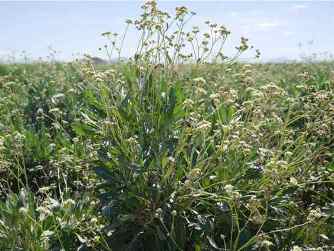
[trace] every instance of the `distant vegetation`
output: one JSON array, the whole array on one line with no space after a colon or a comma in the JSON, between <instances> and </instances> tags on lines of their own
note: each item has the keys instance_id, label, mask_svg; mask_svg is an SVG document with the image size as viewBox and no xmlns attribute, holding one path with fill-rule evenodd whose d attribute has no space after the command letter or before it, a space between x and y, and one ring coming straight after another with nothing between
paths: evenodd
<instances>
[{"instance_id":1,"label":"distant vegetation","mask_svg":"<svg viewBox=\"0 0 334 251\"><path fill-rule=\"evenodd\" d=\"M195 27L188 33L184 31L189 17L195 15L184 7L177 8L173 17L157 8L156 3L152 1L145 4L140 19L127 21L127 25L135 25L142 33L137 52L130 61L109 65L98 65L91 60L68 63L45 63L0 65L0 250L130 250L139 251L284 250L334 250L334 63L249 64L237 62L238 55L252 48L243 37L234 57L225 57L223 47L229 32L224 26L208 23L209 31L203 34ZM108 32L104 34L111 42L105 48L111 59L115 53L121 58L122 44L126 34L119 36Z\"/></svg>"}]
</instances>

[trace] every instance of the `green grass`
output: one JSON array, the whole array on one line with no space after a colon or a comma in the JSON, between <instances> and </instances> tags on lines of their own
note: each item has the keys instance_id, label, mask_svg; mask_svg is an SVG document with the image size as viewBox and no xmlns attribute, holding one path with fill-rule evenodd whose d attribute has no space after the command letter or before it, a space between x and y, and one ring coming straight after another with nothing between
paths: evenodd
<instances>
[{"instance_id":1,"label":"green grass","mask_svg":"<svg viewBox=\"0 0 334 251\"><path fill-rule=\"evenodd\" d=\"M1 67L3 73L0 80L0 160L1 184L0 221L0 250L118 250L282 250L333 247L334 233L333 153L334 145L334 63L304 64L260 64L248 65L235 63L223 65L192 66L179 70L178 74L161 74L158 70L146 72L143 86L137 84L143 70L132 64L116 65L91 73L89 65L63 64L8 65Z\"/></svg>"}]
</instances>

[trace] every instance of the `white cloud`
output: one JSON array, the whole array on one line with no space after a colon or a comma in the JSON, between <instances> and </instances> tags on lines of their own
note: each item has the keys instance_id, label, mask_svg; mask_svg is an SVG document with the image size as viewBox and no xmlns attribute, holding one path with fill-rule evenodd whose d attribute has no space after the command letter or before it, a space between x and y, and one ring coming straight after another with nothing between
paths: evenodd
<instances>
[{"instance_id":1,"label":"white cloud","mask_svg":"<svg viewBox=\"0 0 334 251\"><path fill-rule=\"evenodd\" d=\"M297 5L293 5L292 8L293 9L305 9L309 7L308 5L304 4L295 4Z\"/></svg>"},{"instance_id":2,"label":"white cloud","mask_svg":"<svg viewBox=\"0 0 334 251\"><path fill-rule=\"evenodd\" d=\"M296 33L289 31L284 31L283 34L285 37L290 37L294 35Z\"/></svg>"},{"instance_id":3,"label":"white cloud","mask_svg":"<svg viewBox=\"0 0 334 251\"><path fill-rule=\"evenodd\" d=\"M279 20L272 20L268 18L263 18L259 20L258 18L252 18L247 20L247 22L242 22L244 23L239 26L241 33L247 36L255 36L254 33L258 33L276 31L280 29L281 30L286 26L286 22Z\"/></svg>"},{"instance_id":4,"label":"white cloud","mask_svg":"<svg viewBox=\"0 0 334 251\"><path fill-rule=\"evenodd\" d=\"M268 21L266 22L257 23L256 27L257 26L261 28L273 28L281 26L283 24L277 23L279 22Z\"/></svg>"},{"instance_id":5,"label":"white cloud","mask_svg":"<svg viewBox=\"0 0 334 251\"><path fill-rule=\"evenodd\" d=\"M282 28L284 25L285 27L285 22L274 20L266 19L268 20L260 20L255 22L254 27L254 31L261 32L271 31L274 30Z\"/></svg>"}]
</instances>

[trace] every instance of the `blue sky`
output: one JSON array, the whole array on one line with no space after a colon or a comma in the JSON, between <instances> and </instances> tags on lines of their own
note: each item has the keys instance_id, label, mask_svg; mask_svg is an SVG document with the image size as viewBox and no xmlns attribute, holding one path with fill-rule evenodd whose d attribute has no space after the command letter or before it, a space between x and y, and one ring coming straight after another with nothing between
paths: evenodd
<instances>
[{"instance_id":1,"label":"blue sky","mask_svg":"<svg viewBox=\"0 0 334 251\"><path fill-rule=\"evenodd\" d=\"M18 59L24 49L30 58L46 57L49 53L49 45L58 52L56 58L60 60L68 60L86 53L103 56L98 50L106 41L100 34L106 31L121 32L124 26L124 20L128 18L135 18L140 12L141 1L99 1L95 2L81 1L30 2L26 1L20 2L12 1L8 2L0 1L0 25L1 29L0 42L0 58L9 55L14 55ZM160 8L172 11L177 6L184 5L196 12L191 25L198 25L206 20L210 20L227 26L232 32L231 38L226 47L231 50L236 45L240 36L248 37L253 45L261 50L263 60L280 58L293 59L298 59L302 53L309 55L315 53L329 52L334 53L334 1L214 1L158 1ZM129 55L135 46L136 33L130 31L125 47L125 56ZM302 47L297 46L301 43Z\"/></svg>"}]
</instances>

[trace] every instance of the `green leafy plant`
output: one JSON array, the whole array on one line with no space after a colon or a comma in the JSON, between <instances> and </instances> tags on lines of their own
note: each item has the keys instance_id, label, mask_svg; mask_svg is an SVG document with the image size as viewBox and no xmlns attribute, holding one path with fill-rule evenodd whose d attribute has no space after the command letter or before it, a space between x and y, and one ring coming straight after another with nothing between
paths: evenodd
<instances>
[{"instance_id":1,"label":"green leafy plant","mask_svg":"<svg viewBox=\"0 0 334 251\"><path fill-rule=\"evenodd\" d=\"M224 44L230 33L225 27L208 22L208 30L202 33L195 27L188 30L189 20L195 15L185 7L177 7L174 16L159 9L155 1L144 3L143 14L136 20L128 21L124 34L103 33L111 43L105 48L111 59L115 52L120 59L128 30L134 26L139 32L137 52L130 60L111 65L97 66L89 60L64 64L54 62L0 66L0 250L192 250L196 251L205 250L303 250L314 249L331 250L334 245L334 158L334 71L333 62L280 64L248 64L238 62L237 57L250 47L244 37L236 50L236 55L228 58L223 53Z\"/></svg>"}]
</instances>

